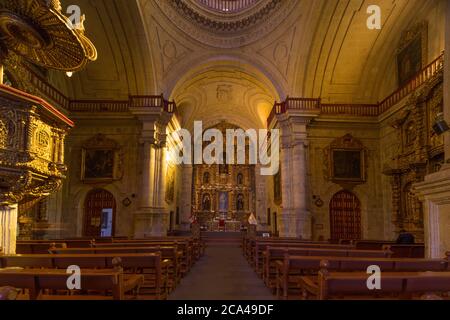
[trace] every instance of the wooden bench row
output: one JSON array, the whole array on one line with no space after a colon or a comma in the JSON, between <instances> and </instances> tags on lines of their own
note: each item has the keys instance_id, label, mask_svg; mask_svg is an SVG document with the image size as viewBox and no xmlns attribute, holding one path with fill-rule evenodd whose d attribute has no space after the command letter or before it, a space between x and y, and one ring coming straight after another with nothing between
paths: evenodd
<instances>
[{"instance_id":1,"label":"wooden bench row","mask_svg":"<svg viewBox=\"0 0 450 320\"><path fill-rule=\"evenodd\" d=\"M41 275L43 270L52 270L63 269L64 271L70 266L79 266L82 276L91 270L95 270L99 272L115 270L123 270L125 273L121 286L125 292L137 289L136 294L142 294L148 298L159 299L166 299L169 291L169 282L168 284L170 261L162 259L160 253L151 253L129 254L124 253L120 254L110 254L56 255L52 254L42 255L22 255L0 256L0 272L5 272L6 276L0 277L0 286L11 286L24 289L30 289L29 287L19 285L20 281L10 275L12 271L23 272L17 268L28 270L26 274L28 275L32 274ZM94 284L89 283L90 278L86 278L86 282L87 288L91 288ZM82 286L83 291L86 288ZM96 288L98 291L102 288Z\"/></svg>"},{"instance_id":2,"label":"wooden bench row","mask_svg":"<svg viewBox=\"0 0 450 320\"><path fill-rule=\"evenodd\" d=\"M85 293L83 295L80 291L68 290L67 285L68 274L63 270L52 270L48 269L34 270L0 270L0 286L8 286L23 289L25 292L19 295L19 299L42 300L81 300L104 299L125 300L124 274L119 271L95 270L85 270L81 276L81 287ZM86 293L94 289L98 293L94 294Z\"/></svg>"},{"instance_id":3,"label":"wooden bench row","mask_svg":"<svg viewBox=\"0 0 450 320\"><path fill-rule=\"evenodd\" d=\"M422 259L400 258L348 257L337 257L319 256L315 257L293 256L286 255L282 261L276 261L275 266L275 275L274 280L269 282L270 287L274 289L278 298L288 299L290 297L299 298L301 294L300 278L307 276L316 276L322 268L335 272L366 272L369 266L378 266L383 274L386 272L413 272L422 271L443 272L445 271L450 272L450 265L448 259ZM366 273L366 280L370 276Z\"/></svg>"},{"instance_id":4,"label":"wooden bench row","mask_svg":"<svg viewBox=\"0 0 450 320\"><path fill-rule=\"evenodd\" d=\"M56 248L50 249L50 253L59 255L64 254L68 254L85 255L89 254L93 255L98 254L107 254L120 256L121 254L146 253L157 253L161 254L161 258L169 262L169 292L173 291L186 272L183 268L183 255L182 251L177 250L177 247L171 246L148 246L144 247L129 247L85 248Z\"/></svg>"},{"instance_id":5,"label":"wooden bench row","mask_svg":"<svg viewBox=\"0 0 450 320\"><path fill-rule=\"evenodd\" d=\"M367 285L367 273L361 272L329 272L326 270L321 270L318 276L303 276L300 280L300 285L302 292L302 298L307 299L329 300L332 299L399 299L404 300L408 299L437 300L449 299L450 285L450 272L384 272L380 279L380 289L370 289Z\"/></svg>"},{"instance_id":6,"label":"wooden bench row","mask_svg":"<svg viewBox=\"0 0 450 320\"><path fill-rule=\"evenodd\" d=\"M93 239L89 238L71 239L41 240L34 240L18 241L17 246L16 253L21 254L44 254L48 252L49 247L64 247L73 248L94 247L95 245L104 244L120 243L127 244L125 243L169 242L186 243L186 247L189 247L195 260L204 254L205 244L202 240L191 237L157 237L141 239L130 239L123 237L115 238L97 238Z\"/></svg>"},{"instance_id":7,"label":"wooden bench row","mask_svg":"<svg viewBox=\"0 0 450 320\"><path fill-rule=\"evenodd\" d=\"M263 272L262 276L265 283L269 288L273 288L276 271L275 266L277 261L283 261L286 256L317 256L322 257L326 256L335 257L351 257L358 258L356 257L367 258L388 258L392 256L392 252L388 250L380 251L382 250L343 250L321 249L313 249L298 247L299 248L267 247L264 253L263 266Z\"/></svg>"}]
</instances>

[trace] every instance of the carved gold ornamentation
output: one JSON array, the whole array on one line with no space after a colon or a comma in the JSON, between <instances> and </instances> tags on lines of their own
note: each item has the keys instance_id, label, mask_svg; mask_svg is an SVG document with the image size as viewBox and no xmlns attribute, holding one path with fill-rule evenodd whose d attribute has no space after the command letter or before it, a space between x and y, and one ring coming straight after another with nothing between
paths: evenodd
<instances>
[{"instance_id":1,"label":"carved gold ornamentation","mask_svg":"<svg viewBox=\"0 0 450 320\"><path fill-rule=\"evenodd\" d=\"M94 46L84 35L84 31L73 27L68 18L61 13L61 6L58 0L49 1L45 0L2 0L0 4L0 43L2 43L3 52L12 52L38 65L64 71L77 71L81 69L90 61L96 60L97 52Z\"/></svg>"},{"instance_id":2,"label":"carved gold ornamentation","mask_svg":"<svg viewBox=\"0 0 450 320\"><path fill-rule=\"evenodd\" d=\"M44 197L57 190L60 186L65 172L64 159L61 153L65 135L69 128L73 125L71 121L67 119L50 106L46 104L38 98L29 95L25 95L19 91L0 84L0 200L0 205L14 204L19 203L26 198L31 199Z\"/></svg>"},{"instance_id":3,"label":"carved gold ornamentation","mask_svg":"<svg viewBox=\"0 0 450 320\"><path fill-rule=\"evenodd\" d=\"M422 204L411 190L414 183L421 182L428 173L435 172L444 161L443 153L444 151L442 138L436 135L432 129L433 124L437 113L442 112L443 100L443 75L440 71L424 85L411 95L403 112L390 124L398 131L398 139L401 145L395 159L393 166L384 170L384 174L391 177L393 213L392 220L398 231L403 228L414 234L418 241L423 241L423 211Z\"/></svg>"},{"instance_id":4,"label":"carved gold ornamentation","mask_svg":"<svg viewBox=\"0 0 450 320\"><path fill-rule=\"evenodd\" d=\"M236 225L246 224L251 212L255 212L256 205L255 182L255 169L254 165L222 165L218 164L210 165L205 164L201 165L195 165L193 169L193 185L192 196L193 212L202 226L206 226L211 230L215 230L219 219L233 220ZM226 140L226 129L239 129L236 126L223 121L212 127L222 132L224 141ZM250 152L246 152L247 157Z\"/></svg>"}]
</instances>

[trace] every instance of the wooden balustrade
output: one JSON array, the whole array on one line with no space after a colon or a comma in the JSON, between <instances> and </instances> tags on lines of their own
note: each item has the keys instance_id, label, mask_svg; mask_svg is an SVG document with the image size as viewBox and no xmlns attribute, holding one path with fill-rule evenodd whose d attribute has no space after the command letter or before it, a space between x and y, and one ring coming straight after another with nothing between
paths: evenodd
<instances>
[{"instance_id":1,"label":"wooden balustrade","mask_svg":"<svg viewBox=\"0 0 450 320\"><path fill-rule=\"evenodd\" d=\"M268 127L277 114L282 114L289 110L311 110L320 109L321 114L330 115L345 115L365 117L376 117L387 111L436 75L443 69L444 59L443 53L422 70L406 84L387 97L381 102L377 104L322 104L320 99L310 98L288 98L283 102L275 104L267 120ZM176 106L175 102L171 102L164 99L163 95L135 96L131 96L128 101L106 100L78 100L72 101L62 93L38 75L33 70L28 69L31 83L44 97L53 101L63 108L73 112L127 112L130 107L149 107L162 108L167 112L172 113L176 113ZM222 3L225 1L219 1L216 3Z\"/></svg>"},{"instance_id":2,"label":"wooden balustrade","mask_svg":"<svg viewBox=\"0 0 450 320\"><path fill-rule=\"evenodd\" d=\"M444 58L443 54L428 65L406 84L397 90L385 99L379 104L379 114L384 113L418 88L433 77L439 72L443 69Z\"/></svg>"},{"instance_id":3,"label":"wooden balustrade","mask_svg":"<svg viewBox=\"0 0 450 320\"><path fill-rule=\"evenodd\" d=\"M128 111L129 103L128 101L111 101L103 100L105 101L99 100L81 100L79 101L71 101L70 104L69 110L73 112L124 112Z\"/></svg>"},{"instance_id":4,"label":"wooden balustrade","mask_svg":"<svg viewBox=\"0 0 450 320\"><path fill-rule=\"evenodd\" d=\"M379 115L379 108L377 104L322 104L320 108L321 108L321 114L332 115L345 115L364 116L375 117Z\"/></svg>"},{"instance_id":5,"label":"wooden balustrade","mask_svg":"<svg viewBox=\"0 0 450 320\"><path fill-rule=\"evenodd\" d=\"M444 55L442 54L423 69L405 85L401 87L386 98L381 103L375 104L322 104L320 99L308 98L287 98L285 102L275 103L267 122L269 127L275 115L284 113L288 110L307 110L320 109L321 114L330 115L341 115L367 117L377 117L387 111L398 103L425 83L434 77L443 69L444 59Z\"/></svg>"},{"instance_id":6,"label":"wooden balustrade","mask_svg":"<svg viewBox=\"0 0 450 320\"><path fill-rule=\"evenodd\" d=\"M68 109L70 103L68 98L58 90L30 69L26 69L29 73L30 81L33 86L46 98L51 100L56 103L63 108Z\"/></svg>"},{"instance_id":7,"label":"wooden balustrade","mask_svg":"<svg viewBox=\"0 0 450 320\"><path fill-rule=\"evenodd\" d=\"M174 113L176 109L176 103L167 101L161 96L131 96L129 100L87 100L71 101L69 105L69 110L73 112L112 112L116 113L127 112L130 107L139 108L163 108L165 112Z\"/></svg>"}]
</instances>

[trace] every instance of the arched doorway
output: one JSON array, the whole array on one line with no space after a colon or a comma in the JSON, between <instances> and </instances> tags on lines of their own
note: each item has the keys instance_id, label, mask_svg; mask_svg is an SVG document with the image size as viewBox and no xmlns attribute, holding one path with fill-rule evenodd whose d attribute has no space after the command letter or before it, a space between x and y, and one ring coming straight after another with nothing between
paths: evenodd
<instances>
[{"instance_id":1,"label":"arched doorway","mask_svg":"<svg viewBox=\"0 0 450 320\"><path fill-rule=\"evenodd\" d=\"M358 198L351 192L343 190L334 195L330 203L330 223L331 239L335 240L342 239L350 240L357 239L361 239L361 204Z\"/></svg>"},{"instance_id":2,"label":"arched doorway","mask_svg":"<svg viewBox=\"0 0 450 320\"><path fill-rule=\"evenodd\" d=\"M115 220L116 202L113 195L109 192L103 189L96 189L89 192L86 197L84 211L83 235L90 237L107 237L114 236L115 230Z\"/></svg>"}]
</instances>

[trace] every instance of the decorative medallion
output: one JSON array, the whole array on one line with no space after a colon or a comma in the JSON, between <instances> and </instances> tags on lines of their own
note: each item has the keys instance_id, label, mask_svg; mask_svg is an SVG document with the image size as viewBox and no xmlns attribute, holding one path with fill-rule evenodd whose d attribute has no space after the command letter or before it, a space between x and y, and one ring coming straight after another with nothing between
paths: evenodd
<instances>
[{"instance_id":1,"label":"decorative medallion","mask_svg":"<svg viewBox=\"0 0 450 320\"><path fill-rule=\"evenodd\" d=\"M225 0L221 1L197 0L155 0L155 3L172 23L182 31L191 37L205 44L221 48L230 48L245 45L256 41L276 28L279 24L283 22L289 14L293 12L293 8L300 2L297 0L263 0L233 1Z\"/></svg>"}]
</instances>

